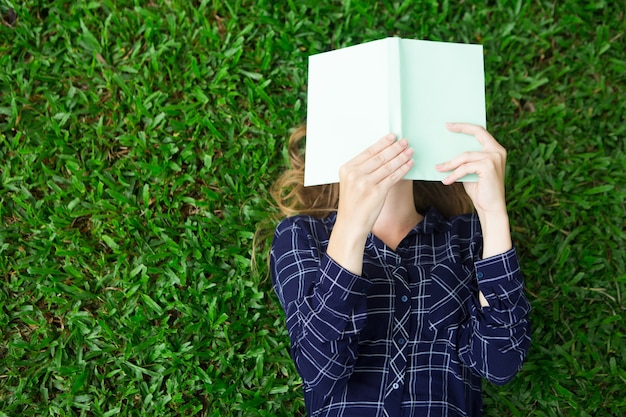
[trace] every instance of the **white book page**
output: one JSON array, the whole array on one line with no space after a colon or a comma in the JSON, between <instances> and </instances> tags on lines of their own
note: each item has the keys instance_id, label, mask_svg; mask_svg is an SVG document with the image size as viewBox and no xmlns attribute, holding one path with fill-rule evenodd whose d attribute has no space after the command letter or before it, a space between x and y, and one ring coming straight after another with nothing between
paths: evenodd
<instances>
[{"instance_id":1,"label":"white book page","mask_svg":"<svg viewBox=\"0 0 626 417\"><path fill-rule=\"evenodd\" d=\"M388 39L384 39L315 55L309 57L306 149L305 158L305 186L339 182L338 168L389 132L389 76Z\"/></svg>"}]
</instances>

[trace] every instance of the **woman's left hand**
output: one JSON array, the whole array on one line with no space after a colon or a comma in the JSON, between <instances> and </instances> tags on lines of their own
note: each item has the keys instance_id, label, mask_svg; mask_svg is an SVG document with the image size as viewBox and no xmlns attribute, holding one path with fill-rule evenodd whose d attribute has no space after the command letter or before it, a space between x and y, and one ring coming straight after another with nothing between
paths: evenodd
<instances>
[{"instance_id":1,"label":"woman's left hand","mask_svg":"<svg viewBox=\"0 0 626 417\"><path fill-rule=\"evenodd\" d=\"M482 127L477 125L461 123L448 123L447 127L449 131L468 134L474 136L482 146L482 151L476 152L466 152L461 154L449 161L437 165L436 169L441 172L451 171L450 175L442 181L445 185L449 185L468 174L475 174L479 177L477 182L464 182L463 184L477 211L484 214L493 213L506 213L505 189L504 180L506 161L506 150L494 138L491 134Z\"/></svg>"}]
</instances>

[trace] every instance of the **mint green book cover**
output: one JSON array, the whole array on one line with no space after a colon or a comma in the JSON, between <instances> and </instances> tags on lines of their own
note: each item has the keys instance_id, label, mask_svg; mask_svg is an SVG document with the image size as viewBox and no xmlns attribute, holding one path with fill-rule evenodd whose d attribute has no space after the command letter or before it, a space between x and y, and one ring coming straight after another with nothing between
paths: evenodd
<instances>
[{"instance_id":1,"label":"mint green book cover","mask_svg":"<svg viewBox=\"0 0 626 417\"><path fill-rule=\"evenodd\" d=\"M486 127L483 49L481 45L415 40L392 37L310 56L307 98L307 128L305 166L305 186L338 182L338 168L387 133L394 133L400 138L407 138L414 149L414 168L407 174L406 179L441 181L447 174L437 172L434 167L438 163L444 162L463 152L480 150L480 145L472 136L449 132L446 128L446 122L460 122L477 124ZM474 175L461 179L465 181L476 180Z\"/></svg>"}]
</instances>

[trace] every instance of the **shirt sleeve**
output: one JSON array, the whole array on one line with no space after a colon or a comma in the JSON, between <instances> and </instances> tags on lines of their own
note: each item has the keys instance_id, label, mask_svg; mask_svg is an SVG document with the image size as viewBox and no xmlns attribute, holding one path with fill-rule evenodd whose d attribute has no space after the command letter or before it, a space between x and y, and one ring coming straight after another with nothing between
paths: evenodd
<instances>
[{"instance_id":1,"label":"shirt sleeve","mask_svg":"<svg viewBox=\"0 0 626 417\"><path fill-rule=\"evenodd\" d=\"M305 391L314 391L317 396L326 397L344 385L349 378L358 354L358 336L366 322L366 292L370 285L369 281L344 269L324 253L327 241L323 242L310 231L316 224L287 219L277 227L272 246L271 257L271 270L274 288L285 313L291 344L291 354L297 369L303 380Z\"/></svg>"},{"instance_id":2,"label":"shirt sleeve","mask_svg":"<svg viewBox=\"0 0 626 417\"><path fill-rule=\"evenodd\" d=\"M462 361L480 375L495 384L502 385L511 380L521 368L530 346L531 338L529 315L531 307L525 295L522 276L515 248L505 253L482 260L476 261L475 266L478 288L489 302L489 307L481 307L477 300L473 300L470 310L470 319L459 330L458 337L459 355Z\"/></svg>"}]
</instances>

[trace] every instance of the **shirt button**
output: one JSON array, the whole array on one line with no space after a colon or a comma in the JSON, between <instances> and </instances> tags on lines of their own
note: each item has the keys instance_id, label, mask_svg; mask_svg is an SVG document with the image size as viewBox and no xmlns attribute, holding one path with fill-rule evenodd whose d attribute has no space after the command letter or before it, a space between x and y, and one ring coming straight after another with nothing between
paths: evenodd
<instances>
[{"instance_id":1,"label":"shirt button","mask_svg":"<svg viewBox=\"0 0 626 417\"><path fill-rule=\"evenodd\" d=\"M399 384L398 383L394 383L393 386L392 386L394 390L397 390L399 388Z\"/></svg>"},{"instance_id":2,"label":"shirt button","mask_svg":"<svg viewBox=\"0 0 626 417\"><path fill-rule=\"evenodd\" d=\"M405 295L404 294L401 298L402 303L403 302L407 302L408 301L408 297Z\"/></svg>"},{"instance_id":3,"label":"shirt button","mask_svg":"<svg viewBox=\"0 0 626 417\"><path fill-rule=\"evenodd\" d=\"M482 272L478 272L477 274L477 278L479 279L483 278L483 274Z\"/></svg>"},{"instance_id":4,"label":"shirt button","mask_svg":"<svg viewBox=\"0 0 626 417\"><path fill-rule=\"evenodd\" d=\"M404 345L406 341L405 340L404 338L399 338L398 340L398 344L400 345Z\"/></svg>"}]
</instances>

